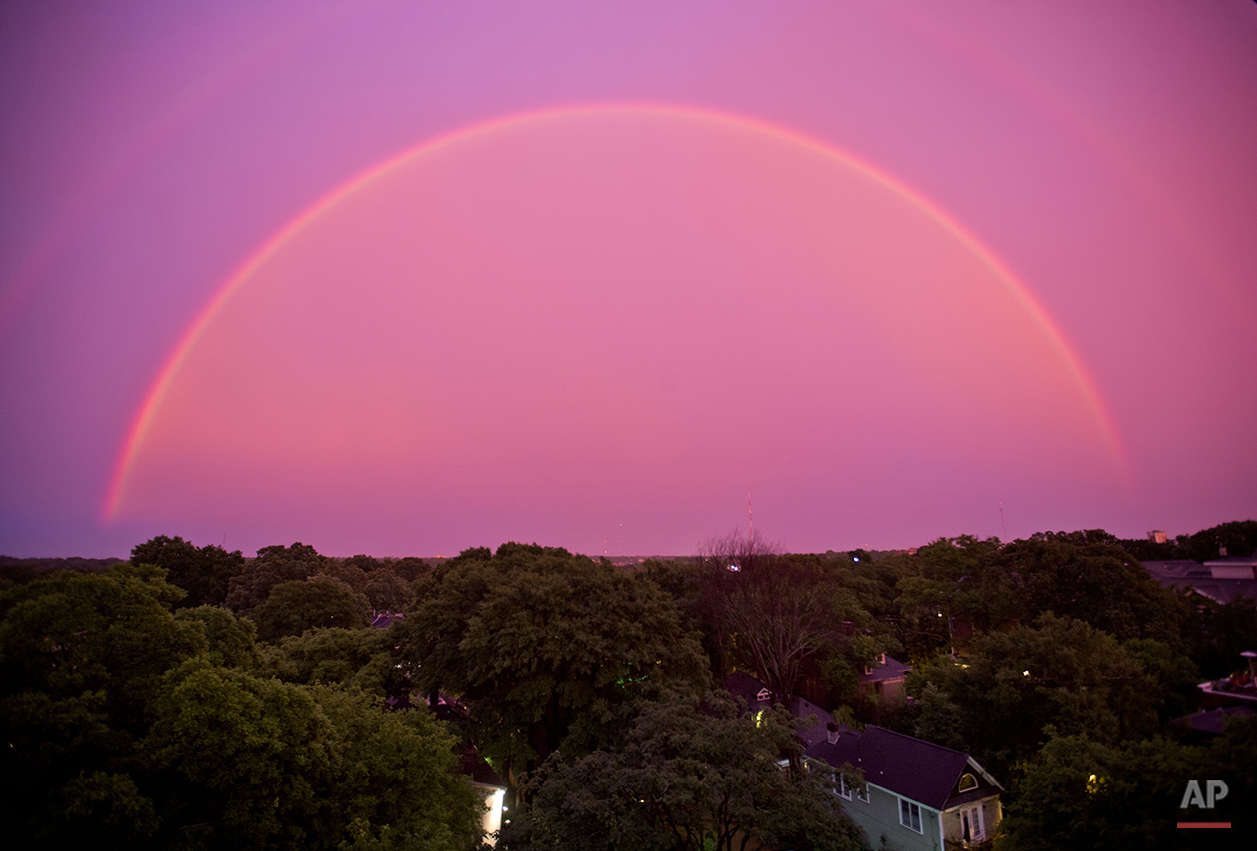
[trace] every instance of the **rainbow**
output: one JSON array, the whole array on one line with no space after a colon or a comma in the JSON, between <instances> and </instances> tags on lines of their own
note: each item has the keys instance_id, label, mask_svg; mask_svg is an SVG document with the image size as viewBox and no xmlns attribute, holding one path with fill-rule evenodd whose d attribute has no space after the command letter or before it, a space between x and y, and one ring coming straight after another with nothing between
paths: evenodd
<instances>
[{"instance_id":1,"label":"rainbow","mask_svg":"<svg viewBox=\"0 0 1257 851\"><path fill-rule=\"evenodd\" d=\"M1090 407L1110 453L1126 475L1129 469L1113 420L1084 367L1058 327L1020 279L965 226L924 195L901 180L852 153L802 133L753 118L696 107L640 103L563 107L508 115L461 128L405 149L347 180L307 207L249 255L207 302L182 335L148 390L128 431L112 474L103 508L105 523L116 517L126 490L129 473L168 391L197 342L222 309L271 257L319 218L362 189L381 180L405 164L491 134L567 118L599 116L639 116L715 125L785 141L860 173L900 197L934 221L982 261L1045 334Z\"/></svg>"}]
</instances>

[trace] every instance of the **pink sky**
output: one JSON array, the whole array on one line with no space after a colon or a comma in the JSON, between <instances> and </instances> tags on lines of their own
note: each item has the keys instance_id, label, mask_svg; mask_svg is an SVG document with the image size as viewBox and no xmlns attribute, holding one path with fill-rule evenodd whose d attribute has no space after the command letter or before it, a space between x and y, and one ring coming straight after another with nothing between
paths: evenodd
<instances>
[{"instance_id":1,"label":"pink sky","mask_svg":"<svg viewBox=\"0 0 1257 851\"><path fill-rule=\"evenodd\" d=\"M1239 1L1165 4L841 3L223 3L204 8L145 2L5 9L1 28L0 401L8 428L0 449L0 554L114 556L158 533L246 550L300 539L330 554L435 555L516 539L598 554L691 553L702 540L745 523L749 491L758 529L795 551L916 546L943 535L1022 536L1044 529L1104 528L1123 536L1186 532L1257 513L1257 31L1257 4Z\"/></svg>"}]
</instances>

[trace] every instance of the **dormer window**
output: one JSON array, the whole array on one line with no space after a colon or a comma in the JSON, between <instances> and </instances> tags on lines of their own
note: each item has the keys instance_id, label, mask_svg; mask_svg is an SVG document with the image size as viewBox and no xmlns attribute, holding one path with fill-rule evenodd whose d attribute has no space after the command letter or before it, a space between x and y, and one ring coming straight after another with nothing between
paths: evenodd
<instances>
[{"instance_id":1,"label":"dormer window","mask_svg":"<svg viewBox=\"0 0 1257 851\"><path fill-rule=\"evenodd\" d=\"M970 773L965 773L961 778L958 785L958 791L963 792L977 788L979 784L974 775Z\"/></svg>"}]
</instances>

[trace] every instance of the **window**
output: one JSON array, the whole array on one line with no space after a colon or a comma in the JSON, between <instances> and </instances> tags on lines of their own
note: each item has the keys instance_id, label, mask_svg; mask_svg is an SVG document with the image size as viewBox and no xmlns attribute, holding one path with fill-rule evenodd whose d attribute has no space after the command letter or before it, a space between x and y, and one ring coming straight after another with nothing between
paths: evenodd
<instances>
[{"instance_id":1,"label":"window","mask_svg":"<svg viewBox=\"0 0 1257 851\"><path fill-rule=\"evenodd\" d=\"M900 821L902 825L923 834L923 829L920 809L919 805L900 797Z\"/></svg>"},{"instance_id":2,"label":"window","mask_svg":"<svg viewBox=\"0 0 1257 851\"><path fill-rule=\"evenodd\" d=\"M866 784L863 788L856 791L856 798L864 803L870 803L870 797L869 788Z\"/></svg>"},{"instance_id":3,"label":"window","mask_svg":"<svg viewBox=\"0 0 1257 851\"><path fill-rule=\"evenodd\" d=\"M839 774L838 777L838 795L849 802L852 798L852 790L846 779L843 775Z\"/></svg>"},{"instance_id":4,"label":"window","mask_svg":"<svg viewBox=\"0 0 1257 851\"><path fill-rule=\"evenodd\" d=\"M973 774L967 773L961 777L958 786L958 791L962 792L977 788L979 784Z\"/></svg>"}]
</instances>

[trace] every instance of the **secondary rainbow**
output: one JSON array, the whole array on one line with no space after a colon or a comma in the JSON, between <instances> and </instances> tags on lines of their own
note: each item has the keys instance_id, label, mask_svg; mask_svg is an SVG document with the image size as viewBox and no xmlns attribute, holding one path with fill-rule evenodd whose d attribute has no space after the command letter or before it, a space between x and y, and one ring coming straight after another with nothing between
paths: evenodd
<instances>
[{"instance_id":1,"label":"secondary rainbow","mask_svg":"<svg viewBox=\"0 0 1257 851\"><path fill-rule=\"evenodd\" d=\"M114 469L103 508L105 522L115 519L126 489L129 472L168 391L194 346L225 305L279 249L343 200L409 162L492 133L563 118L635 115L717 125L767 136L795 144L852 169L898 195L950 233L984 263L1045 334L1091 408L1109 450L1125 475L1129 469L1114 424L1087 372L1057 326L1027 288L1004 263L967 228L919 191L856 155L802 133L748 117L701 108L661 104L629 103L564 107L509 115L467 126L408 148L364 171L333 189L299 214L254 251L223 284L186 329L150 387L128 431Z\"/></svg>"}]
</instances>

